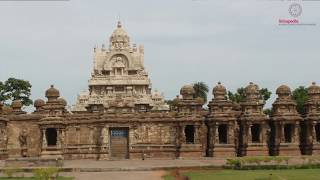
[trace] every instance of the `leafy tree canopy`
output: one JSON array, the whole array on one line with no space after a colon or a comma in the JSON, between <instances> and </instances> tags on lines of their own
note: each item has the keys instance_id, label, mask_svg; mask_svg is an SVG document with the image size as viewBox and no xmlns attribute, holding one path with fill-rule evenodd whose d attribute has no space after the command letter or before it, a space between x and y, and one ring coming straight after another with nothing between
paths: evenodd
<instances>
[{"instance_id":1,"label":"leafy tree canopy","mask_svg":"<svg viewBox=\"0 0 320 180\"><path fill-rule=\"evenodd\" d=\"M301 86L297 88L292 92L292 96L296 103L297 103L297 107L296 107L298 112L301 114L305 114L305 110L304 106L305 102L309 99L308 94L307 88L303 87L305 86Z\"/></svg>"},{"instance_id":2,"label":"leafy tree canopy","mask_svg":"<svg viewBox=\"0 0 320 180\"><path fill-rule=\"evenodd\" d=\"M193 87L195 91L195 96L196 98L199 97L203 99L206 104L207 100L207 95L209 91L209 88L207 84L203 82L195 82L194 84L193 82Z\"/></svg>"},{"instance_id":3,"label":"leafy tree canopy","mask_svg":"<svg viewBox=\"0 0 320 180\"><path fill-rule=\"evenodd\" d=\"M31 84L27 81L20 79L12 78L7 79L4 83L0 81L0 101L5 103L9 103L6 101L21 100L23 105L28 106L32 104L33 103L31 99L30 100L31 90Z\"/></svg>"},{"instance_id":4,"label":"leafy tree canopy","mask_svg":"<svg viewBox=\"0 0 320 180\"><path fill-rule=\"evenodd\" d=\"M233 102L239 103L240 102L244 100L245 96L245 88L243 87L237 89L237 92L233 93L230 91L228 91L228 98ZM261 95L263 100L266 101L271 97L272 92L271 92L266 88L262 88L260 89L260 93Z\"/></svg>"}]
</instances>

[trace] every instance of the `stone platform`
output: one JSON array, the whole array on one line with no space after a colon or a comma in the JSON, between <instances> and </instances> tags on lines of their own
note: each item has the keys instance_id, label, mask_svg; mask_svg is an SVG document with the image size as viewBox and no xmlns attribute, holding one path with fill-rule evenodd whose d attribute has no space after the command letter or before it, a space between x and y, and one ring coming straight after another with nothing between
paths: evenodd
<instances>
[{"instance_id":1,"label":"stone platform","mask_svg":"<svg viewBox=\"0 0 320 180\"><path fill-rule=\"evenodd\" d=\"M7 167L62 167L63 165L63 159L59 158L49 158L31 157L20 157L18 158L10 158L4 161L4 166Z\"/></svg>"},{"instance_id":2,"label":"stone platform","mask_svg":"<svg viewBox=\"0 0 320 180\"><path fill-rule=\"evenodd\" d=\"M132 171L155 171L159 170L182 169L217 169L230 168L227 164L226 158L205 158L201 159L177 159L145 160L94 160L90 159L72 160L64 160L63 166L58 168L63 172L74 172L78 173L83 172L109 172ZM302 165L309 161L305 158L320 159L320 156L302 156L298 157L289 157L288 164L285 164L285 166L290 165ZM21 167L20 165L20 169L25 172L29 172L36 168L43 168L43 166L39 167L33 166L27 166ZM0 171L8 167L5 166L4 161L0 161ZM11 166L15 168L17 166Z\"/></svg>"}]
</instances>

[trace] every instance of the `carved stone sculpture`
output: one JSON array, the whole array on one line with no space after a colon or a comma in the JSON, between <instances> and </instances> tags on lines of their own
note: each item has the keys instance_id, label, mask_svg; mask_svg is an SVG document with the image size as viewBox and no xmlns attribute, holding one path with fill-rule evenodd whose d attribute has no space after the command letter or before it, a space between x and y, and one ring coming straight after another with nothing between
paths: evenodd
<instances>
[{"instance_id":1,"label":"carved stone sculpture","mask_svg":"<svg viewBox=\"0 0 320 180\"><path fill-rule=\"evenodd\" d=\"M18 140L19 138L19 140L21 151L21 155L22 157L26 157L27 155L27 147L28 143L27 138L28 140L28 134L26 129L24 129L20 132L19 136Z\"/></svg>"}]
</instances>

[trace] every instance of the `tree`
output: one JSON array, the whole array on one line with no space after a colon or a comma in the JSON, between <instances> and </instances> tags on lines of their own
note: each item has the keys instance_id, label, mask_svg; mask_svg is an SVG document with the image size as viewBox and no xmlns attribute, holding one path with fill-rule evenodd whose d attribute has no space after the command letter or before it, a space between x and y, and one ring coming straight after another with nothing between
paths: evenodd
<instances>
[{"instance_id":1,"label":"tree","mask_svg":"<svg viewBox=\"0 0 320 180\"><path fill-rule=\"evenodd\" d=\"M266 88L261 88L260 91L259 91L264 101L267 101L271 96L272 92L268 91L268 89Z\"/></svg>"},{"instance_id":2,"label":"tree","mask_svg":"<svg viewBox=\"0 0 320 180\"><path fill-rule=\"evenodd\" d=\"M238 88L236 93L232 93L231 91L228 91L228 98L233 102L239 103L239 102L243 101L245 96L244 93L244 88L242 87L240 88Z\"/></svg>"},{"instance_id":3,"label":"tree","mask_svg":"<svg viewBox=\"0 0 320 180\"><path fill-rule=\"evenodd\" d=\"M272 115L272 108L267 108L262 111L267 115L270 116Z\"/></svg>"},{"instance_id":4,"label":"tree","mask_svg":"<svg viewBox=\"0 0 320 180\"><path fill-rule=\"evenodd\" d=\"M32 104L33 103L31 99L30 100L31 90L31 84L27 81L21 79L9 78L9 79L5 81L5 83L0 82L0 101L6 103L6 101L21 100L23 105L28 106Z\"/></svg>"},{"instance_id":5,"label":"tree","mask_svg":"<svg viewBox=\"0 0 320 180\"><path fill-rule=\"evenodd\" d=\"M297 103L297 108L296 106L297 111L301 114L305 114L305 110L304 106L305 102L309 99L307 87L306 89L304 86L301 86L297 88L292 92L292 96L296 103Z\"/></svg>"},{"instance_id":6,"label":"tree","mask_svg":"<svg viewBox=\"0 0 320 180\"><path fill-rule=\"evenodd\" d=\"M208 85L203 82L195 82L194 84L193 82L193 87L195 91L195 96L196 98L199 97L203 99L206 104L207 100L207 94L209 91Z\"/></svg>"},{"instance_id":7,"label":"tree","mask_svg":"<svg viewBox=\"0 0 320 180\"><path fill-rule=\"evenodd\" d=\"M4 83L0 81L0 102L3 102L7 100L8 98L6 94L6 88L4 84L2 84Z\"/></svg>"},{"instance_id":8,"label":"tree","mask_svg":"<svg viewBox=\"0 0 320 180\"><path fill-rule=\"evenodd\" d=\"M240 102L244 100L245 98L245 88L241 87L242 88L238 88L236 93L232 93L231 91L228 91L228 98L233 102L239 103ZM266 88L261 88L259 91L263 100L266 101L271 97L272 92L271 92Z\"/></svg>"}]
</instances>

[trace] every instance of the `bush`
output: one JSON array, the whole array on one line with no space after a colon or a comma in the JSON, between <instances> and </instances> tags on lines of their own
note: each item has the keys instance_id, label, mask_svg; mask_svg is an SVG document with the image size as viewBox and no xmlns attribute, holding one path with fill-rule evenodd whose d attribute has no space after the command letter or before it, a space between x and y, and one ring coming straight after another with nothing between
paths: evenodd
<instances>
[{"instance_id":1,"label":"bush","mask_svg":"<svg viewBox=\"0 0 320 180\"><path fill-rule=\"evenodd\" d=\"M59 169L54 167L49 167L51 168L44 168L36 169L33 171L34 177L38 180L47 180L56 179L58 177Z\"/></svg>"},{"instance_id":2,"label":"bush","mask_svg":"<svg viewBox=\"0 0 320 180\"><path fill-rule=\"evenodd\" d=\"M3 173L7 176L5 177L12 178L13 177L15 173L21 172L21 169L17 168L7 168L3 170Z\"/></svg>"},{"instance_id":3,"label":"bush","mask_svg":"<svg viewBox=\"0 0 320 180\"><path fill-rule=\"evenodd\" d=\"M289 165L289 157L277 156L268 156L266 157L242 157L227 159L226 165L227 163L228 167L226 168L230 168L241 170L255 170L259 169L263 170L268 169L304 169L319 168L320 166L320 162L317 157L303 157L301 158L308 162L301 165ZM262 164L263 161L266 164Z\"/></svg>"}]
</instances>

